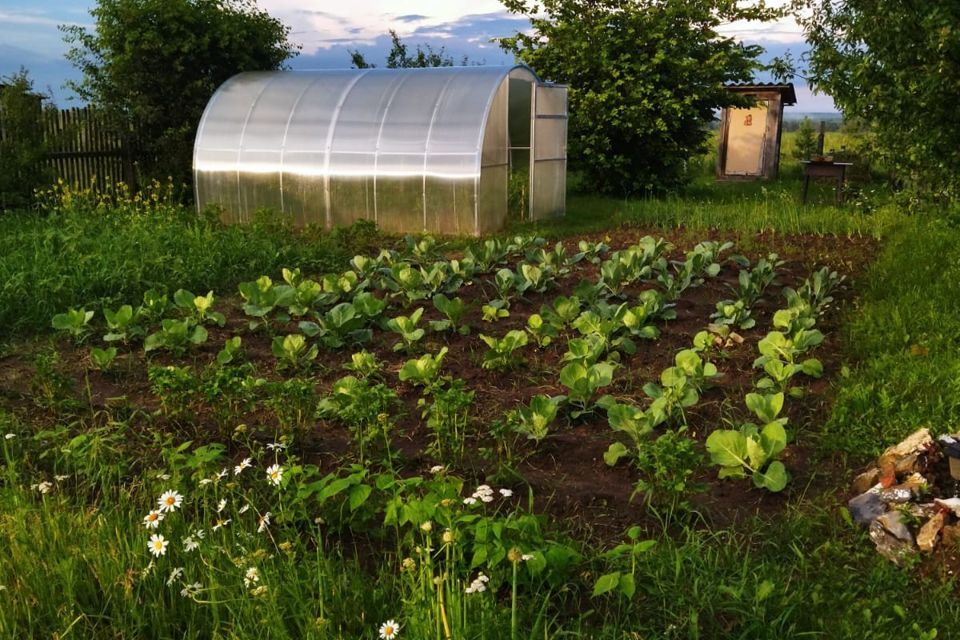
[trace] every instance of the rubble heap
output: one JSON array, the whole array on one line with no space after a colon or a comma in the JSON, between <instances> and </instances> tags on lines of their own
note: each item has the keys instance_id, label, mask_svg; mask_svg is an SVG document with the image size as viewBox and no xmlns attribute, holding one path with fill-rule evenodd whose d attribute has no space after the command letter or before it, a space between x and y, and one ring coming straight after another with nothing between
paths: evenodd
<instances>
[{"instance_id":1,"label":"rubble heap","mask_svg":"<svg viewBox=\"0 0 960 640\"><path fill-rule=\"evenodd\" d=\"M960 488L960 435L942 436L935 442L928 429L920 429L898 444L889 448L879 457L876 466L854 478L853 488L857 495L848 502L849 513L857 523L869 528L869 534L881 554L898 564L919 552L930 553L941 543L955 546L960 540L960 499L957 495Z\"/></svg>"}]
</instances>

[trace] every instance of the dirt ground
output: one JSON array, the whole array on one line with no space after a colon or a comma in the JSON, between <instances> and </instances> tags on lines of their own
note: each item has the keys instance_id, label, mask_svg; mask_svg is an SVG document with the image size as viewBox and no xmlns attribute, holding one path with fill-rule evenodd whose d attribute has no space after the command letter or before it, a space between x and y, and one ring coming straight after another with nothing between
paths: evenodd
<instances>
[{"instance_id":1,"label":"dirt ground","mask_svg":"<svg viewBox=\"0 0 960 640\"><path fill-rule=\"evenodd\" d=\"M756 343L772 326L772 314L782 306L781 286L797 287L814 268L827 265L848 277L835 303L818 326L827 339L813 354L825 364L822 380L802 379L809 393L785 405L792 441L782 458L792 478L786 490L776 495L753 487L749 481L719 481L706 459L696 479L704 486L690 501L708 523L724 526L755 514L763 516L778 513L796 495L838 486L830 461L814 461L809 441L829 412L831 382L841 366L843 347L839 326L842 315L854 303L858 280L875 253L876 243L868 238L769 234L741 235L713 233L711 239L732 239L738 244L731 253L742 253L753 262L773 251L787 261L780 271L779 284L770 287L753 311L757 327L739 332L746 340L725 350L723 357L715 361L722 376L688 412L689 432L701 445L712 430L725 427L724 419L745 417L743 400L757 374L751 365L758 354ZM535 495L537 509L596 539L614 539L628 526L650 517L642 495L633 496L638 473L625 462L612 469L603 462L603 454L615 437L602 411L580 422L559 417L549 437L537 448L522 443L525 459L516 469L523 478L510 481L519 499L527 499L527 483ZM524 348L525 365L509 373L487 371L480 366L485 348L477 334L502 336L510 329L524 329L528 317L559 295L568 295L583 278L597 280L598 266L580 262L560 283L560 288L513 302L509 317L494 324L481 322L480 305L494 297L492 285L476 283L457 292L469 305L466 322L474 328L470 335L427 333L417 353L435 353L443 346L448 347L443 374L463 379L476 394L473 426L464 463L455 471L476 482L491 478L497 469L496 461L478 454L481 448L493 446L486 430L490 423L537 394L565 394L558 378L566 339L539 350L533 343ZM229 317L225 328L211 328L208 342L181 358L162 353L146 357L139 346L121 352L112 374L90 371L87 359L89 345L78 348L65 339L56 338L60 370L71 380L74 395L95 411L123 406L158 413L161 405L151 391L147 376L149 364L193 364L198 371L213 359L230 335L242 335L244 352L259 376L278 380L268 334L250 332L237 295L218 295L217 308ZM607 393L644 407L647 401L641 387L672 365L675 352L690 345L694 335L706 327L717 301L730 297L740 267L727 262L718 276L684 292L676 307L677 319L660 325L661 337L655 341L637 341L637 353L623 357ZM402 403L393 446L400 451L404 474L423 473L437 462L424 453L432 436L420 417L417 388L398 382L397 371L410 356L392 351L396 335L378 331L366 347L385 365L385 381L397 390ZM43 338L0 360L0 402L40 426L57 422L57 413L36 406L34 354L49 345ZM298 441L297 453L307 462L332 470L352 454L350 432L341 425L312 418ZM586 238L607 241L614 250L632 245L644 235L664 236L677 246L669 257L676 260L706 236L681 229L675 231L628 229ZM193 441L218 433L210 407L196 406L194 415L172 419L157 416L151 423ZM322 351L310 373L321 397L327 394L333 381L348 373L342 367L353 351ZM272 440L276 418L261 403L253 413L242 417L245 424ZM406 306L406 313L422 305L425 311L421 326L441 317L428 300ZM296 332L296 321L273 329L279 335ZM392 301L387 316L403 313L400 300ZM628 289L629 299L654 283L647 283ZM577 239L566 240L568 252L575 253ZM239 458L245 453L238 448L231 453Z\"/></svg>"}]
</instances>

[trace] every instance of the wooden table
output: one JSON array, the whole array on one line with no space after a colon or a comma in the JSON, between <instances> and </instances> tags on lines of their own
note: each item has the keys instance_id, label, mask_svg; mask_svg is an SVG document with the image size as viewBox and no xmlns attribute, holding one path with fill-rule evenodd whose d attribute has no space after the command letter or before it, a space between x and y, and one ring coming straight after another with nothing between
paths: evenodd
<instances>
[{"instance_id":1,"label":"wooden table","mask_svg":"<svg viewBox=\"0 0 960 640\"><path fill-rule=\"evenodd\" d=\"M838 206L842 203L843 197L843 189L845 182L845 176L847 168L853 165L850 163L815 161L801 161L804 166L804 180L802 190L802 203L806 204L809 185L811 178L825 178L836 180L835 195L836 203Z\"/></svg>"}]
</instances>

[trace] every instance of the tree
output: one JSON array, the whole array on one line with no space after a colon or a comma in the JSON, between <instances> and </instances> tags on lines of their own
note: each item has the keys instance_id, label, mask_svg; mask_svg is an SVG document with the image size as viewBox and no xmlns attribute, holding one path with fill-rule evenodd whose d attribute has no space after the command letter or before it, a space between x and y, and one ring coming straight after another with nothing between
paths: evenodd
<instances>
[{"instance_id":1,"label":"tree","mask_svg":"<svg viewBox=\"0 0 960 640\"><path fill-rule=\"evenodd\" d=\"M455 65L452 57L445 54L445 48L441 47L438 51L429 45L417 45L415 55L409 55L407 45L403 43L396 31L391 29L389 33L392 41L392 47L387 57L386 67L391 69L408 68L450 67ZM359 69L375 68L375 64L368 63L363 55L358 50L350 51L352 67ZM468 60L465 56L461 64L466 65Z\"/></svg>"},{"instance_id":2,"label":"tree","mask_svg":"<svg viewBox=\"0 0 960 640\"><path fill-rule=\"evenodd\" d=\"M809 160L816 154L818 145L817 134L810 118L805 116L797 129L795 140L795 145L793 151L793 157L798 160Z\"/></svg>"},{"instance_id":3,"label":"tree","mask_svg":"<svg viewBox=\"0 0 960 640\"><path fill-rule=\"evenodd\" d=\"M960 2L904 2L897 0L798 0L798 15L810 46L808 74L813 86L831 95L845 116L861 119L875 134L875 149L900 176L919 191L960 199L960 121L956 116L956 103L960 89Z\"/></svg>"},{"instance_id":4,"label":"tree","mask_svg":"<svg viewBox=\"0 0 960 640\"><path fill-rule=\"evenodd\" d=\"M170 175L179 183L190 183L193 142L203 109L218 86L233 75L243 71L276 69L299 51L289 41L290 28L257 7L254 0L100 0L91 12L96 26L92 32L81 26L60 26L70 47L66 57L84 74L81 82L70 84L80 97L111 114L124 136L136 131L141 177L164 179Z\"/></svg>"},{"instance_id":5,"label":"tree","mask_svg":"<svg viewBox=\"0 0 960 640\"><path fill-rule=\"evenodd\" d=\"M724 21L772 19L779 13L765 8L762 3L741 8L741 0L548 0L534 4L527 0L503 0L509 11L529 17L533 29L501 40L501 45L545 78L569 85L569 154L572 166L580 170L596 190L613 194L646 194L675 189L685 181L689 158L703 150L708 136L707 127L718 107L746 102L721 88L724 82L747 81L759 66L760 46L746 46L716 32Z\"/></svg>"},{"instance_id":6,"label":"tree","mask_svg":"<svg viewBox=\"0 0 960 640\"><path fill-rule=\"evenodd\" d=\"M30 204L35 190L49 183L54 175L51 168L43 164L48 145L43 126L44 111L51 108L42 106L43 96L35 92L33 82L24 68L10 77L0 78L0 210L24 207Z\"/></svg>"}]
</instances>

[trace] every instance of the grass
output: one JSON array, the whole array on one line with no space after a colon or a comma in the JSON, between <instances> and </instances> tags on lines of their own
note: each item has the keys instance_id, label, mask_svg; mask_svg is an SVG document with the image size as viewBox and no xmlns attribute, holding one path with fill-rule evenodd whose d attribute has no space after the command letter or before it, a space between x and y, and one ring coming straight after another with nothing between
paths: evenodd
<instances>
[{"instance_id":1,"label":"grass","mask_svg":"<svg viewBox=\"0 0 960 640\"><path fill-rule=\"evenodd\" d=\"M224 445L249 450L258 465L256 472L204 485L228 461L218 448L197 449L151 428L153 416L123 409L95 412L75 406L62 411L53 425L0 411L0 447L0 635L7 637L100 638L376 638L378 624L393 617L402 623L401 638L455 638L924 638L949 637L960 611L953 578L942 572L895 567L876 553L865 532L844 521L839 510L848 490L843 485L794 501L774 520L747 518L737 526L720 529L696 520L672 520L645 534L657 543L625 564L571 538L562 525L534 518L521 506L470 520L457 520L451 512L424 512L425 496L462 495L459 478L400 482L386 474L353 481L356 468L338 466L334 480L300 464L293 454L266 452L237 430ZM882 238L881 253L858 286L859 299L844 315L845 372L835 383L835 398L827 425L809 435L821 460L846 453L848 470L824 469L829 478L844 477L887 445L920 425L948 432L960 421L960 263L951 259L960 243L960 231L927 217L907 217L892 204L837 209L825 204L800 206L797 180L712 185L703 177L682 197L634 202L574 195L565 221L515 227L556 236L596 232L618 225L653 227L854 235ZM45 331L52 315L71 305L102 305L135 299L148 286L230 289L239 281L295 263L312 272L339 268L371 238L364 229L327 239L265 224L230 228L174 210L134 213L120 209L6 217L0 221L0 318L5 338ZM478 571L460 551L425 553L424 521L434 522L433 541L447 525L473 544L501 530L487 552L506 555L514 545L543 553L529 564L498 563L486 593L463 595ZM171 548L150 564L142 520L162 490L175 486L187 496L189 505L164 521ZM613 595L590 599L593 579L614 569L636 575L637 592L631 599ZM196 556L182 551L183 536L228 516L235 536L212 536ZM260 477L267 462L281 462L287 475L281 491ZM257 532L256 514L275 513L269 536ZM203 580L202 591L184 598L179 591L192 579ZM246 586L242 578L251 566L259 568L260 582ZM29 486L43 480L55 483L48 495ZM166 585L173 569L182 566L184 578ZM380 552L362 557L360 547L372 544ZM518 622L510 620L515 592Z\"/></svg>"}]
</instances>

